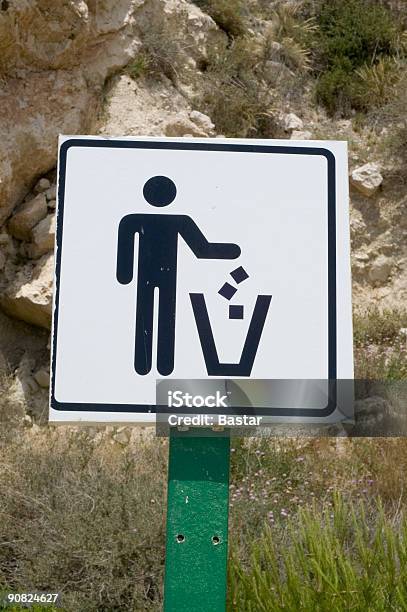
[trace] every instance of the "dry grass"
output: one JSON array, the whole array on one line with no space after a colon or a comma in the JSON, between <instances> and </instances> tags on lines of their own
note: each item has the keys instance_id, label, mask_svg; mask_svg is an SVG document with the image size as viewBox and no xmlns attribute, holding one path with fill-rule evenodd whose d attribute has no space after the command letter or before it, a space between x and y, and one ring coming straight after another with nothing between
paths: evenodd
<instances>
[{"instance_id":1,"label":"dry grass","mask_svg":"<svg viewBox=\"0 0 407 612\"><path fill-rule=\"evenodd\" d=\"M187 44L183 35L183 22L186 18L186 12L182 10L173 15L171 19L162 12L155 12L152 17L148 29L144 34L141 48L135 57L126 68L126 72L134 79L147 75L157 79L163 74L173 82L177 81L180 75L185 69L185 63L191 43Z\"/></svg>"},{"instance_id":2,"label":"dry grass","mask_svg":"<svg viewBox=\"0 0 407 612\"><path fill-rule=\"evenodd\" d=\"M209 59L209 63L202 82L202 92L195 101L197 108L211 117L216 126L217 132L230 137L275 137L276 127L274 101L274 94L262 78L261 69L262 58L260 48L252 39L240 37L214 54Z\"/></svg>"},{"instance_id":3,"label":"dry grass","mask_svg":"<svg viewBox=\"0 0 407 612\"><path fill-rule=\"evenodd\" d=\"M355 377L361 380L365 379L372 380L400 380L407 379L407 337L404 330L407 329L407 310L397 309L380 311L377 307L363 312L356 312L354 318L355 358Z\"/></svg>"},{"instance_id":4,"label":"dry grass","mask_svg":"<svg viewBox=\"0 0 407 612\"><path fill-rule=\"evenodd\" d=\"M87 435L85 430L41 430L35 434L5 426L2 434L0 453L0 590L20 591L26 589L62 591L65 612L97 612L160 610L164 554L165 491L167 446L164 440L150 438L123 449L98 435ZM299 439L236 439L232 441L231 520L230 537L234 555L244 564L249 563L252 547L266 527L273 530L277 541L289 524L296 526L298 510L316 507L318 512L333 513L335 496L340 495L345 503L360 503L368 515L374 518L377 501L382 503L386 516L395 516L406 502L407 441L402 439L387 440Z\"/></svg>"},{"instance_id":5,"label":"dry grass","mask_svg":"<svg viewBox=\"0 0 407 612\"><path fill-rule=\"evenodd\" d=\"M28 435L16 428L3 435L0 454L0 590L22 591L30 588L39 591L62 591L64 607L68 610L160 610L161 577L164 557L164 508L166 459L166 445L161 440L138 444L137 449L120 451L109 443L98 443L85 432L41 431L35 435Z\"/></svg>"}]
</instances>

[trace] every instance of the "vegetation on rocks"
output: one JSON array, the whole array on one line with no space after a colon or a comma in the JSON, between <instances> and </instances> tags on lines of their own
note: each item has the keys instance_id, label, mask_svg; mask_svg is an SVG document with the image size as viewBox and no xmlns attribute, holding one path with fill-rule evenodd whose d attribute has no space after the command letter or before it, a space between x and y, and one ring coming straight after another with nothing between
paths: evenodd
<instances>
[{"instance_id":1,"label":"vegetation on rocks","mask_svg":"<svg viewBox=\"0 0 407 612\"><path fill-rule=\"evenodd\" d=\"M249 38L241 37L224 46L221 52L210 58L203 82L202 92L197 100L197 107L209 114L213 120L219 132L227 136L240 137L273 137L276 132L276 122L273 110L273 93L261 78L261 60L260 51L255 42Z\"/></svg>"},{"instance_id":2,"label":"vegetation on rocks","mask_svg":"<svg viewBox=\"0 0 407 612\"><path fill-rule=\"evenodd\" d=\"M386 7L374 1L368 0L332 0L334 1L321 3L316 15L317 27L314 44L315 66L319 74L316 91L318 100L323 103L330 113L339 112L347 115L352 109L365 110L372 106L379 106L389 100L402 71L401 63L404 59L406 39L401 25Z\"/></svg>"},{"instance_id":3,"label":"vegetation on rocks","mask_svg":"<svg viewBox=\"0 0 407 612\"><path fill-rule=\"evenodd\" d=\"M196 0L196 4L205 12L209 14L213 18L215 22L228 36L233 37L239 36L244 34L247 27L244 18L244 2L241 0Z\"/></svg>"},{"instance_id":4,"label":"vegetation on rocks","mask_svg":"<svg viewBox=\"0 0 407 612\"><path fill-rule=\"evenodd\" d=\"M355 313L354 322L354 338L356 371L355 375L357 379L384 380L400 380L407 379L407 311L395 309L381 311L376 307L361 313Z\"/></svg>"},{"instance_id":5,"label":"vegetation on rocks","mask_svg":"<svg viewBox=\"0 0 407 612\"><path fill-rule=\"evenodd\" d=\"M373 119L378 121L382 124L384 121L390 125L390 132L386 143L390 150L394 154L395 162L404 172L407 159L407 73L404 71L401 76L396 88L395 96L381 109L376 114Z\"/></svg>"}]
</instances>

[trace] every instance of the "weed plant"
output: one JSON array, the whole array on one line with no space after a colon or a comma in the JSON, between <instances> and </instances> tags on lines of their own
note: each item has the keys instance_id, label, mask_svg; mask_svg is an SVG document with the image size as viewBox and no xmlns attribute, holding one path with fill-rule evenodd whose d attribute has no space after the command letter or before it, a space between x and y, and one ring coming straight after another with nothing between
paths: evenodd
<instances>
[{"instance_id":1,"label":"weed plant","mask_svg":"<svg viewBox=\"0 0 407 612\"><path fill-rule=\"evenodd\" d=\"M362 313L355 313L354 319L355 369L355 377L360 380L402 380L407 378L407 311L395 309L380 311L377 307Z\"/></svg>"},{"instance_id":2,"label":"weed plant","mask_svg":"<svg viewBox=\"0 0 407 612\"><path fill-rule=\"evenodd\" d=\"M222 30L230 37L235 37L243 35L247 28L244 16L244 4L243 0L195 0L195 2L202 10L210 15L221 30Z\"/></svg>"},{"instance_id":3,"label":"weed plant","mask_svg":"<svg viewBox=\"0 0 407 612\"><path fill-rule=\"evenodd\" d=\"M314 506L300 510L279 530L267 525L260 538L252 544L250 562L245 567L237 556L232 554L229 572L229 611L257 612L304 611L311 612L331 610L335 612L359 611L364 612L403 611L407 609L407 521L403 514L386 517L380 504L368 515L364 504L346 502L339 496L335 496L332 508L321 510Z\"/></svg>"},{"instance_id":4,"label":"weed plant","mask_svg":"<svg viewBox=\"0 0 407 612\"><path fill-rule=\"evenodd\" d=\"M224 46L222 50L211 56L202 84L202 92L195 101L198 109L208 114L214 122L218 132L231 137L271 137L275 134L276 126L273 109L273 93L262 79L260 67L261 57L259 48L252 39L240 37L229 44Z\"/></svg>"}]
</instances>

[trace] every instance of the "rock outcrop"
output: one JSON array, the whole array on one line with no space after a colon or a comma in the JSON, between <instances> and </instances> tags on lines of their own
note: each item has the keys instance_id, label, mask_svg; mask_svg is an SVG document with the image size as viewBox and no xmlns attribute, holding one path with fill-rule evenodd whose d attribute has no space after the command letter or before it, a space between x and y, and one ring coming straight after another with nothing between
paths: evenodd
<instances>
[{"instance_id":1,"label":"rock outcrop","mask_svg":"<svg viewBox=\"0 0 407 612\"><path fill-rule=\"evenodd\" d=\"M394 263L393 265L392 259L382 254L375 259L370 268L369 273L369 279L375 284L384 284L388 279L391 273Z\"/></svg>"},{"instance_id":2,"label":"rock outcrop","mask_svg":"<svg viewBox=\"0 0 407 612\"><path fill-rule=\"evenodd\" d=\"M131 135L140 136L146 135L151 136L190 136L208 137L214 135L214 126L210 118L202 113L192 110L188 100L179 92L171 81L164 76L159 79L141 78L135 81L126 75L121 75L112 80L109 90L105 110L105 119L100 128L100 133L105 136Z\"/></svg>"},{"instance_id":3,"label":"rock outcrop","mask_svg":"<svg viewBox=\"0 0 407 612\"><path fill-rule=\"evenodd\" d=\"M13 266L10 262L9 276L6 273L2 288L0 285L0 305L6 313L29 323L49 329L51 324L54 257L52 252L42 257L35 263L29 261L22 267Z\"/></svg>"},{"instance_id":4,"label":"rock outcrop","mask_svg":"<svg viewBox=\"0 0 407 612\"><path fill-rule=\"evenodd\" d=\"M286 132L290 133L295 130L299 131L303 130L303 122L298 116L293 113L288 113L283 117L283 121L284 129Z\"/></svg>"},{"instance_id":5,"label":"rock outcrop","mask_svg":"<svg viewBox=\"0 0 407 612\"><path fill-rule=\"evenodd\" d=\"M59 0L34 0L30 2L10 2L0 15L1 65L2 87L0 91L0 178L0 225L31 188L35 180L55 165L58 133L76 133L88 130L91 126L98 94L106 78L116 70L127 64L136 52L139 41L132 36L132 14L136 3L129 1L87 3L82 0L63 1Z\"/></svg>"},{"instance_id":6,"label":"rock outcrop","mask_svg":"<svg viewBox=\"0 0 407 612\"><path fill-rule=\"evenodd\" d=\"M192 80L191 73L198 74L198 64L206 58L208 48L216 46L225 36L210 17L193 4L183 0L102 0L96 3L79 0L34 0L30 3L12 2L0 11L0 74L3 86L0 92L0 226L4 225L0 235L0 306L9 315L48 329L51 321L56 189L46 174L56 166L57 138L59 133L73 134L99 130L103 135L188 135L204 137L214 135L214 126L209 117L192 109L188 101ZM157 72L154 77L136 81L120 71L142 52L148 52ZM103 97L102 92L107 78L119 72ZM98 110L102 96L105 106L101 120Z\"/></svg>"},{"instance_id":7,"label":"rock outcrop","mask_svg":"<svg viewBox=\"0 0 407 612\"><path fill-rule=\"evenodd\" d=\"M46 217L47 213L47 201L45 195L40 194L33 198L23 203L17 208L8 225L8 228L10 235L20 240L30 240L31 236L31 231L40 221Z\"/></svg>"},{"instance_id":8,"label":"rock outcrop","mask_svg":"<svg viewBox=\"0 0 407 612\"><path fill-rule=\"evenodd\" d=\"M383 176L381 175L379 166L374 163L369 163L362 166L355 168L351 174L350 179L351 185L361 193L367 197L371 197L377 192L383 181Z\"/></svg>"},{"instance_id":9,"label":"rock outcrop","mask_svg":"<svg viewBox=\"0 0 407 612\"><path fill-rule=\"evenodd\" d=\"M0 235L0 303L0 307L9 315L29 323L49 329L51 321L53 274L53 254L55 234L55 200L49 199L55 197L55 186L44 176L36 184L32 193L28 194L24 202L16 208Z\"/></svg>"},{"instance_id":10,"label":"rock outcrop","mask_svg":"<svg viewBox=\"0 0 407 612\"><path fill-rule=\"evenodd\" d=\"M32 188L36 179L55 166L58 134L86 133L94 128L105 80L125 66L136 56L147 37L154 46L156 55L166 56L182 86L182 69L195 69L198 62L205 56L207 45L214 44L221 34L212 19L186 0L102 0L95 3L83 0L32 0L32 2L6 2L0 13L0 75L2 82L0 95L0 227L15 208Z\"/></svg>"}]
</instances>

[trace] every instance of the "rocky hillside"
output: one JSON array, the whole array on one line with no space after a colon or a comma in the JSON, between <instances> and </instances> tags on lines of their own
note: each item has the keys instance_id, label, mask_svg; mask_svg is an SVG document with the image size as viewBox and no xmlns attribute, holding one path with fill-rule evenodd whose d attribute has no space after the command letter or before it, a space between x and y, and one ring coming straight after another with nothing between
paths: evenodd
<instances>
[{"instance_id":1,"label":"rocky hillside","mask_svg":"<svg viewBox=\"0 0 407 612\"><path fill-rule=\"evenodd\" d=\"M21 412L40 416L46 412L49 378L48 347L51 316L55 203L56 154L58 134L142 135L211 137L226 136L303 139L316 138L348 140L350 149L351 219L355 307L362 310L373 305L399 307L407 297L407 223L404 166L406 78L405 65L407 11L403 2L375 2L356 0L324 2L212 0L100 0L96 3L83 0L1 0L0 9L0 368L4 381L0 385ZM342 33L352 29L352 15L359 18L357 36ZM351 63L360 42L360 66ZM340 46L333 25L341 24Z\"/></svg>"}]
</instances>

